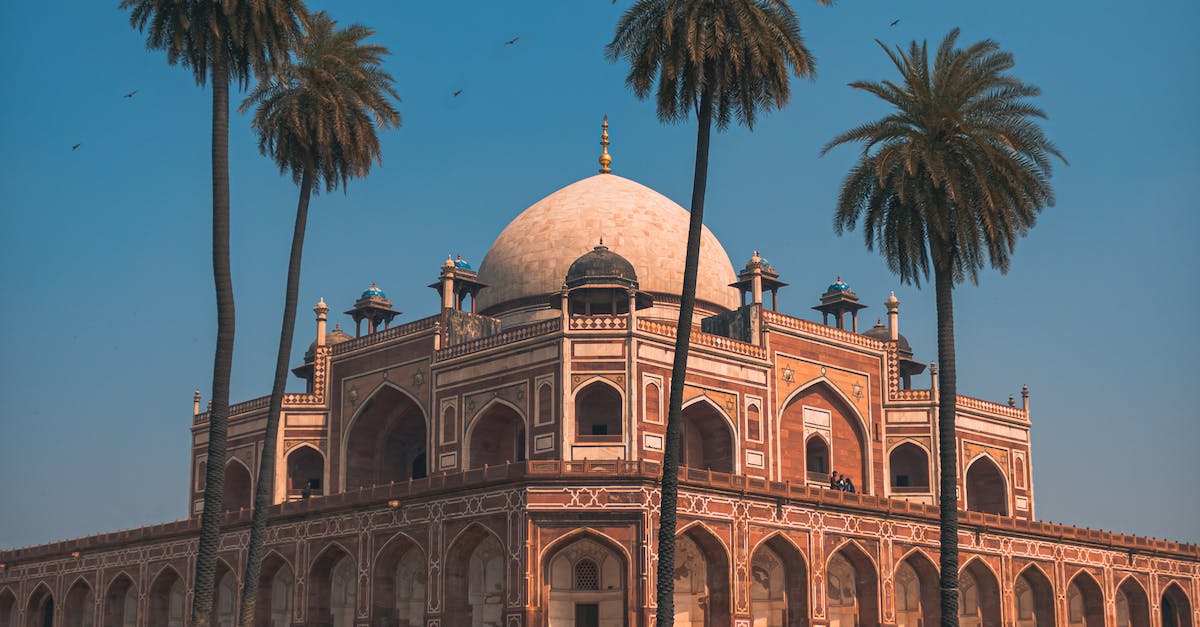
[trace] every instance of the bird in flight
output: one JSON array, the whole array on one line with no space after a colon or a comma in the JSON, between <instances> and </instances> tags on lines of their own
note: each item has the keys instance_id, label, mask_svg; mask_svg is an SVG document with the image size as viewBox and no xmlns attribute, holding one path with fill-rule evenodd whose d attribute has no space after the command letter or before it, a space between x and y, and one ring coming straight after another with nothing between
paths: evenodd
<instances>
[{"instance_id":1,"label":"bird in flight","mask_svg":"<svg viewBox=\"0 0 1200 627\"><path fill-rule=\"evenodd\" d=\"M457 97L461 95L463 92L463 90L461 88L453 93L453 97Z\"/></svg>"},{"instance_id":2,"label":"bird in flight","mask_svg":"<svg viewBox=\"0 0 1200 627\"><path fill-rule=\"evenodd\" d=\"M899 24L901 20L898 19L893 21L890 24L891 27L894 27Z\"/></svg>"},{"instance_id":3,"label":"bird in flight","mask_svg":"<svg viewBox=\"0 0 1200 627\"><path fill-rule=\"evenodd\" d=\"M77 143L73 145L71 149L74 151L78 149L81 145L81 143Z\"/></svg>"},{"instance_id":4,"label":"bird in flight","mask_svg":"<svg viewBox=\"0 0 1200 627\"><path fill-rule=\"evenodd\" d=\"M124 99L132 99L138 92L138 90L135 90L128 93L123 96Z\"/></svg>"},{"instance_id":5,"label":"bird in flight","mask_svg":"<svg viewBox=\"0 0 1200 627\"><path fill-rule=\"evenodd\" d=\"M514 45L520 38L521 37L517 36L507 41L503 44L507 46Z\"/></svg>"}]
</instances>

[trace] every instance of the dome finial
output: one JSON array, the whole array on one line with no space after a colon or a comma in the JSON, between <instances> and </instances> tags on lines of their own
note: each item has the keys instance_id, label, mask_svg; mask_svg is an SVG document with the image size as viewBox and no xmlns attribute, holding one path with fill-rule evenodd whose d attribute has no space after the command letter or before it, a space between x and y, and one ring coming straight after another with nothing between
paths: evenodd
<instances>
[{"instance_id":1,"label":"dome finial","mask_svg":"<svg viewBox=\"0 0 1200 627\"><path fill-rule=\"evenodd\" d=\"M608 146L610 145L608 133L608 124L606 113L603 118L602 129L602 138L600 144L602 147L602 153L599 159L600 166L599 173L611 173L612 170L610 166L612 162L612 158L608 152Z\"/></svg>"}]
</instances>

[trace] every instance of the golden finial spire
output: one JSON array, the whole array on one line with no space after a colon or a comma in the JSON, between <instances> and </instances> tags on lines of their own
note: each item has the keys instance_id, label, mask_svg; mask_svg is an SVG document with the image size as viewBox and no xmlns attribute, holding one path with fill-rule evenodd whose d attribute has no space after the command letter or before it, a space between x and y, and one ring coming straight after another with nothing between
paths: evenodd
<instances>
[{"instance_id":1,"label":"golden finial spire","mask_svg":"<svg viewBox=\"0 0 1200 627\"><path fill-rule=\"evenodd\" d=\"M612 158L608 152L608 148L609 144L607 115L605 114L603 118L602 129L602 138L600 144L602 147L602 153L599 159L600 166L599 173L611 173L612 170L610 166L612 162Z\"/></svg>"}]
</instances>

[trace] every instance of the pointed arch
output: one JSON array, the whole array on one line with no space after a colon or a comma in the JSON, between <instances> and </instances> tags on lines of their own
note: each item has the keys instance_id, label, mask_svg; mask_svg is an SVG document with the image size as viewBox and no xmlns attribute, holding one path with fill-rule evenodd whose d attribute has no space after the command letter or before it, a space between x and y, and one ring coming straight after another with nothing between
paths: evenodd
<instances>
[{"instance_id":1,"label":"pointed arch","mask_svg":"<svg viewBox=\"0 0 1200 627\"><path fill-rule=\"evenodd\" d=\"M826 564L826 578L828 613L831 619L838 618L844 625L870 625L880 623L878 569L876 562L857 540L850 539L845 541L829 554Z\"/></svg>"},{"instance_id":2,"label":"pointed arch","mask_svg":"<svg viewBox=\"0 0 1200 627\"><path fill-rule=\"evenodd\" d=\"M755 625L763 624L773 627L798 627L806 624L810 612L808 596L809 578L807 561L802 550L791 538L777 531L768 535L756 544L751 553L750 573L751 599L751 615Z\"/></svg>"},{"instance_id":3,"label":"pointed arch","mask_svg":"<svg viewBox=\"0 0 1200 627\"><path fill-rule=\"evenodd\" d=\"M134 578L122 570L113 577L109 584L104 598L102 620L102 627L135 627L137 620L137 601L138 591Z\"/></svg>"},{"instance_id":4,"label":"pointed arch","mask_svg":"<svg viewBox=\"0 0 1200 627\"><path fill-rule=\"evenodd\" d=\"M186 602L186 593L184 585L184 580L177 570L170 564L165 564L151 579L151 583L148 589L149 593L148 618L146 625L160 625L168 627L183 627Z\"/></svg>"},{"instance_id":5,"label":"pointed arch","mask_svg":"<svg viewBox=\"0 0 1200 627\"><path fill-rule=\"evenodd\" d=\"M326 463L326 456L320 449L310 443L304 442L290 449L285 455L284 491L288 500L305 497L306 490L309 496L318 496L324 494Z\"/></svg>"},{"instance_id":6,"label":"pointed arch","mask_svg":"<svg viewBox=\"0 0 1200 627\"><path fill-rule=\"evenodd\" d=\"M423 627L425 623L425 606L428 565L423 544L401 530L388 538L376 553L372 568L372 616L377 620L385 620L384 624L395 625L402 627Z\"/></svg>"},{"instance_id":7,"label":"pointed arch","mask_svg":"<svg viewBox=\"0 0 1200 627\"><path fill-rule=\"evenodd\" d=\"M959 623L965 627L999 625L1001 620L999 578L991 566L979 556L971 556L960 569L959 610Z\"/></svg>"},{"instance_id":8,"label":"pointed arch","mask_svg":"<svg viewBox=\"0 0 1200 627\"><path fill-rule=\"evenodd\" d=\"M55 599L49 586L44 581L38 583L27 597L26 606L26 627L54 627Z\"/></svg>"},{"instance_id":9,"label":"pointed arch","mask_svg":"<svg viewBox=\"0 0 1200 627\"><path fill-rule=\"evenodd\" d=\"M541 553L542 606L547 608L553 625L559 618L572 618L576 605L581 603L593 605L601 624L621 624L630 609L627 605L630 586L630 564L628 551L621 545L602 533L586 527L574 530L551 542Z\"/></svg>"},{"instance_id":10,"label":"pointed arch","mask_svg":"<svg viewBox=\"0 0 1200 627\"><path fill-rule=\"evenodd\" d=\"M1178 582L1172 581L1164 587L1160 603L1161 627L1185 627L1191 624L1193 611L1190 599Z\"/></svg>"},{"instance_id":11,"label":"pointed arch","mask_svg":"<svg viewBox=\"0 0 1200 627\"><path fill-rule=\"evenodd\" d=\"M701 521L695 521L676 533L675 605L677 617L685 614L687 618L682 624L701 622L705 625L728 625L731 621L730 555L726 544L719 535Z\"/></svg>"},{"instance_id":12,"label":"pointed arch","mask_svg":"<svg viewBox=\"0 0 1200 627\"><path fill-rule=\"evenodd\" d=\"M624 431L626 400L624 391L604 377L592 377L576 386L572 395L573 411L576 436L583 439L618 440L622 439Z\"/></svg>"},{"instance_id":13,"label":"pointed arch","mask_svg":"<svg viewBox=\"0 0 1200 627\"><path fill-rule=\"evenodd\" d=\"M95 607L95 594L91 585L83 575L77 577L67 588L67 592L65 596L63 612L63 624L67 627L93 627Z\"/></svg>"},{"instance_id":14,"label":"pointed arch","mask_svg":"<svg viewBox=\"0 0 1200 627\"><path fill-rule=\"evenodd\" d=\"M254 487L253 472L241 460L231 456L227 461L225 471L223 504L225 511L236 511L251 507Z\"/></svg>"},{"instance_id":15,"label":"pointed arch","mask_svg":"<svg viewBox=\"0 0 1200 627\"><path fill-rule=\"evenodd\" d=\"M527 430L528 424L525 415L516 405L504 399L496 397L485 404L472 416L465 433L464 468L470 469L526 461L528 454Z\"/></svg>"},{"instance_id":16,"label":"pointed arch","mask_svg":"<svg viewBox=\"0 0 1200 627\"><path fill-rule=\"evenodd\" d=\"M18 617L18 606L16 593L12 589L7 586L0 586L0 627L18 627L17 623Z\"/></svg>"},{"instance_id":17,"label":"pointed arch","mask_svg":"<svg viewBox=\"0 0 1200 627\"><path fill-rule=\"evenodd\" d=\"M831 472L830 459L830 445L823 433L815 432L808 435L805 441L805 471L809 473L808 480L813 481L824 481Z\"/></svg>"},{"instance_id":18,"label":"pointed arch","mask_svg":"<svg viewBox=\"0 0 1200 627\"><path fill-rule=\"evenodd\" d=\"M448 545L444 565L444 576L443 625L484 625L490 622L500 624L504 606L508 595L508 580L506 576L505 543L499 534L488 527L477 522L472 522L457 533Z\"/></svg>"},{"instance_id":19,"label":"pointed arch","mask_svg":"<svg viewBox=\"0 0 1200 627\"><path fill-rule=\"evenodd\" d=\"M1133 574L1129 574L1120 581L1116 588L1117 627L1150 627L1151 622L1149 597L1144 587Z\"/></svg>"},{"instance_id":20,"label":"pointed arch","mask_svg":"<svg viewBox=\"0 0 1200 627\"><path fill-rule=\"evenodd\" d=\"M922 444L910 439L901 442L892 447L888 452L889 482L892 492L897 493L913 492L920 493L929 492L931 488L930 477L930 464L931 456L929 450Z\"/></svg>"},{"instance_id":21,"label":"pointed arch","mask_svg":"<svg viewBox=\"0 0 1200 627\"><path fill-rule=\"evenodd\" d=\"M357 607L357 582L358 564L354 554L338 541L332 541L324 547L310 563L307 581L307 620L312 623L321 624L328 624L334 627L352 627L353 621Z\"/></svg>"},{"instance_id":22,"label":"pointed arch","mask_svg":"<svg viewBox=\"0 0 1200 627\"><path fill-rule=\"evenodd\" d=\"M933 626L941 623L939 583L939 573L937 565L929 555L920 548L914 547L904 554L898 562L894 588L895 592L898 627L915 627L919 625ZM908 578L901 578L901 568L907 568Z\"/></svg>"},{"instance_id":23,"label":"pointed arch","mask_svg":"<svg viewBox=\"0 0 1200 627\"><path fill-rule=\"evenodd\" d=\"M218 557L214 580L216 584L212 610L211 623L214 627L235 627L241 587L240 572L232 568L224 558Z\"/></svg>"},{"instance_id":24,"label":"pointed arch","mask_svg":"<svg viewBox=\"0 0 1200 627\"><path fill-rule=\"evenodd\" d=\"M684 402L681 413L680 454L680 465L695 469L735 474L739 472L739 450L736 424L724 410L706 396L700 395Z\"/></svg>"},{"instance_id":25,"label":"pointed arch","mask_svg":"<svg viewBox=\"0 0 1200 627\"><path fill-rule=\"evenodd\" d=\"M1002 467L992 456L985 452L973 458L965 468L963 483L965 494L965 504L967 510L1004 516L1009 515L1009 496L1011 492L1007 477Z\"/></svg>"},{"instance_id":26,"label":"pointed arch","mask_svg":"<svg viewBox=\"0 0 1200 627\"><path fill-rule=\"evenodd\" d=\"M343 489L348 490L426 477L428 473L429 419L419 400L405 390L387 380L373 389L366 397L343 429L339 470Z\"/></svg>"},{"instance_id":27,"label":"pointed arch","mask_svg":"<svg viewBox=\"0 0 1200 627\"><path fill-rule=\"evenodd\" d=\"M627 565L635 563L629 549L605 534L589 527L581 527L570 531L546 545L541 552L541 563L547 563L547 559L565 547L581 539L590 539L616 552Z\"/></svg>"},{"instance_id":28,"label":"pointed arch","mask_svg":"<svg viewBox=\"0 0 1200 627\"><path fill-rule=\"evenodd\" d=\"M829 378L822 376L808 381L789 393L779 407L776 434L781 450L807 451L808 439L813 433L819 433L828 439L828 468L850 478L859 492L873 493L873 464L869 422L852 400ZM809 479L809 466L807 456L786 455L781 458L781 480L804 481ZM829 473L824 471L819 479L814 474L810 480L825 484Z\"/></svg>"},{"instance_id":29,"label":"pointed arch","mask_svg":"<svg viewBox=\"0 0 1200 627\"><path fill-rule=\"evenodd\" d=\"M276 550L270 548L262 561L260 571L254 623L256 627L286 627L290 625L295 606L293 597L296 572L290 561Z\"/></svg>"},{"instance_id":30,"label":"pointed arch","mask_svg":"<svg viewBox=\"0 0 1200 627\"><path fill-rule=\"evenodd\" d=\"M1021 569L1015 580L1014 589L1017 614L1016 618L1018 627L1035 627L1055 624L1055 597L1052 581L1045 571L1037 563L1031 562Z\"/></svg>"},{"instance_id":31,"label":"pointed arch","mask_svg":"<svg viewBox=\"0 0 1200 627\"><path fill-rule=\"evenodd\" d=\"M1103 590L1096 578L1085 569L1079 569L1068 582L1067 589L1068 612L1067 619L1067 625L1084 625L1088 627L1105 627Z\"/></svg>"}]
</instances>

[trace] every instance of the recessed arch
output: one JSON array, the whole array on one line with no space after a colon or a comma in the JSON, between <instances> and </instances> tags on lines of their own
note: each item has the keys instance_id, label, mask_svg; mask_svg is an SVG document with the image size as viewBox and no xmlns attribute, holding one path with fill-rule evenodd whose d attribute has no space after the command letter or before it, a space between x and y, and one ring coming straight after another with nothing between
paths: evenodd
<instances>
[{"instance_id":1,"label":"recessed arch","mask_svg":"<svg viewBox=\"0 0 1200 627\"><path fill-rule=\"evenodd\" d=\"M322 549L311 562L307 584L307 620L312 623L330 625L334 627L352 627L357 607L358 564L354 553L346 549L341 543L334 541Z\"/></svg>"},{"instance_id":2,"label":"recessed arch","mask_svg":"<svg viewBox=\"0 0 1200 627\"><path fill-rule=\"evenodd\" d=\"M134 578L124 571L118 571L108 585L103 604L102 627L136 627L137 621L137 611L138 591Z\"/></svg>"},{"instance_id":3,"label":"recessed arch","mask_svg":"<svg viewBox=\"0 0 1200 627\"><path fill-rule=\"evenodd\" d=\"M572 398L574 410L575 435L582 438L601 438L620 439L624 431L626 398L622 390L604 377L593 377L575 388Z\"/></svg>"},{"instance_id":4,"label":"recessed arch","mask_svg":"<svg viewBox=\"0 0 1200 627\"><path fill-rule=\"evenodd\" d=\"M1055 596L1051 579L1039 565L1031 562L1024 567L1017 575L1014 586L1017 614L1016 619L1018 627L1038 627L1044 625L1055 625Z\"/></svg>"},{"instance_id":5,"label":"recessed arch","mask_svg":"<svg viewBox=\"0 0 1200 627\"><path fill-rule=\"evenodd\" d=\"M423 627L425 623L425 605L428 567L426 554L421 543L407 533L397 532L390 537L376 553L371 579L372 587L372 616L386 624L401 627Z\"/></svg>"},{"instance_id":6,"label":"recessed arch","mask_svg":"<svg viewBox=\"0 0 1200 627\"><path fill-rule=\"evenodd\" d=\"M929 492L931 487L929 470L931 456L928 450L922 445L912 440L905 440L892 447L888 454L890 486L893 492L899 493L910 492Z\"/></svg>"},{"instance_id":7,"label":"recessed arch","mask_svg":"<svg viewBox=\"0 0 1200 627\"><path fill-rule=\"evenodd\" d=\"M54 627L55 599L49 586L44 582L39 582L27 597L26 606L26 627Z\"/></svg>"},{"instance_id":8,"label":"recessed arch","mask_svg":"<svg viewBox=\"0 0 1200 627\"><path fill-rule=\"evenodd\" d=\"M1009 510L1009 489L1008 480L1001 466L989 455L985 453L974 457L967 466L964 474L965 504L967 510L1006 516Z\"/></svg>"},{"instance_id":9,"label":"recessed arch","mask_svg":"<svg viewBox=\"0 0 1200 627\"><path fill-rule=\"evenodd\" d=\"M1191 602L1186 593L1177 582L1172 581L1164 587L1160 603L1161 627L1185 627L1191 624L1193 610Z\"/></svg>"},{"instance_id":10,"label":"recessed arch","mask_svg":"<svg viewBox=\"0 0 1200 627\"><path fill-rule=\"evenodd\" d=\"M92 586L83 576L79 576L68 586L64 601L63 616L63 624L67 627L94 627L95 596Z\"/></svg>"},{"instance_id":11,"label":"recessed arch","mask_svg":"<svg viewBox=\"0 0 1200 627\"><path fill-rule=\"evenodd\" d=\"M264 557L261 565L255 611L255 627L287 627L291 625L293 611L295 607L294 598L295 569L289 560L278 552L272 549Z\"/></svg>"},{"instance_id":12,"label":"recessed arch","mask_svg":"<svg viewBox=\"0 0 1200 627\"><path fill-rule=\"evenodd\" d=\"M308 496L318 496L324 493L324 479L326 463L325 454L316 447L308 443L303 443L294 447L286 453L285 462L285 488L287 499L303 498L307 492Z\"/></svg>"},{"instance_id":13,"label":"recessed arch","mask_svg":"<svg viewBox=\"0 0 1200 627\"><path fill-rule=\"evenodd\" d=\"M1086 570L1081 569L1069 580L1067 588L1068 614L1067 619L1067 625L1084 625L1088 627L1105 627L1103 590L1096 578Z\"/></svg>"},{"instance_id":14,"label":"recessed arch","mask_svg":"<svg viewBox=\"0 0 1200 627\"><path fill-rule=\"evenodd\" d=\"M871 556L856 540L847 540L829 554L826 564L826 595L831 623L836 620L843 625L865 625L878 624L880 620L878 600L878 566Z\"/></svg>"},{"instance_id":15,"label":"recessed arch","mask_svg":"<svg viewBox=\"0 0 1200 627\"><path fill-rule=\"evenodd\" d=\"M225 511L236 511L251 507L254 489L253 475L249 468L240 460L235 457L230 457L226 464L225 473L223 506Z\"/></svg>"},{"instance_id":16,"label":"recessed arch","mask_svg":"<svg viewBox=\"0 0 1200 627\"><path fill-rule=\"evenodd\" d=\"M493 398L474 414L466 430L464 468L472 469L525 461L528 455L527 430L527 422L524 413L515 405L502 398Z\"/></svg>"},{"instance_id":17,"label":"recessed arch","mask_svg":"<svg viewBox=\"0 0 1200 627\"><path fill-rule=\"evenodd\" d=\"M14 591L7 586L4 586L0 588L0 627L18 627L17 623L18 617L18 608L17 597Z\"/></svg>"},{"instance_id":18,"label":"recessed arch","mask_svg":"<svg viewBox=\"0 0 1200 627\"><path fill-rule=\"evenodd\" d=\"M914 547L901 557L897 564L894 587L896 601L897 627L939 626L941 613L940 609L939 576L938 567L925 551Z\"/></svg>"},{"instance_id":19,"label":"recessed arch","mask_svg":"<svg viewBox=\"0 0 1200 627\"><path fill-rule=\"evenodd\" d=\"M503 539L493 530L474 521L460 531L448 545L444 566L444 583L443 624L450 625L474 626L485 625L489 623L502 624L502 617L508 594L505 546Z\"/></svg>"},{"instance_id":20,"label":"recessed arch","mask_svg":"<svg viewBox=\"0 0 1200 627\"><path fill-rule=\"evenodd\" d=\"M419 401L406 391L386 381L375 388L366 398L343 430L340 465L343 489L348 490L426 477L428 472L429 419Z\"/></svg>"},{"instance_id":21,"label":"recessed arch","mask_svg":"<svg viewBox=\"0 0 1200 627\"><path fill-rule=\"evenodd\" d=\"M1151 622L1149 598L1144 587L1133 574L1129 574L1116 586L1116 597L1115 601L1117 618L1117 627L1150 627Z\"/></svg>"},{"instance_id":22,"label":"recessed arch","mask_svg":"<svg viewBox=\"0 0 1200 627\"><path fill-rule=\"evenodd\" d=\"M676 534L675 572L675 590L674 601L677 617L686 617L681 624L729 625L731 616L730 558L726 543L706 525L698 521L685 527Z\"/></svg>"},{"instance_id":23,"label":"recessed arch","mask_svg":"<svg viewBox=\"0 0 1200 627\"><path fill-rule=\"evenodd\" d=\"M815 432L826 436L829 450L828 469L850 478L860 492L868 493L873 491L872 453L869 423L849 397L832 381L822 376L804 383L791 392L779 406L779 415L775 429L782 450L807 450L808 438ZM781 479L795 481L809 480L807 456L792 455L781 458ZM811 481L826 482L829 472L824 472L819 480L814 472Z\"/></svg>"},{"instance_id":24,"label":"recessed arch","mask_svg":"<svg viewBox=\"0 0 1200 627\"><path fill-rule=\"evenodd\" d=\"M627 550L607 536L590 528L581 528L555 540L542 551L541 567L542 586L541 605L547 609L551 624L569 623L577 619L598 621L603 625L622 625L627 612L628 594L630 587L630 563Z\"/></svg>"},{"instance_id":25,"label":"recessed arch","mask_svg":"<svg viewBox=\"0 0 1200 627\"><path fill-rule=\"evenodd\" d=\"M757 543L751 553L751 612L753 624L769 627L798 627L806 624L810 612L808 598L809 578L807 561L802 551L791 538L780 532L773 532Z\"/></svg>"},{"instance_id":26,"label":"recessed arch","mask_svg":"<svg viewBox=\"0 0 1200 627\"><path fill-rule=\"evenodd\" d=\"M960 568L959 581L959 623L965 627L974 627L999 625L1001 620L999 580L994 570L981 557L973 556Z\"/></svg>"},{"instance_id":27,"label":"recessed arch","mask_svg":"<svg viewBox=\"0 0 1200 627\"><path fill-rule=\"evenodd\" d=\"M736 424L724 410L706 396L701 395L684 402L681 413L680 452L680 465L689 468L734 474L739 471L737 436Z\"/></svg>"},{"instance_id":28,"label":"recessed arch","mask_svg":"<svg viewBox=\"0 0 1200 627\"><path fill-rule=\"evenodd\" d=\"M831 473L830 464L830 449L828 441L822 433L812 433L806 438L804 447L805 455L805 469L809 476L810 481L817 480L819 474L821 480Z\"/></svg>"},{"instance_id":29,"label":"recessed arch","mask_svg":"<svg viewBox=\"0 0 1200 627\"><path fill-rule=\"evenodd\" d=\"M568 532L551 542L542 549L540 563L546 563L546 558L566 546L580 539L591 539L617 552L620 557L627 564L632 564L633 556L627 548L607 535L588 527L581 527Z\"/></svg>"},{"instance_id":30,"label":"recessed arch","mask_svg":"<svg viewBox=\"0 0 1200 627\"><path fill-rule=\"evenodd\" d=\"M168 627L183 627L186 608L186 593L183 579L175 568L169 564L165 564L154 576L148 589L149 600L147 625L160 625Z\"/></svg>"},{"instance_id":31,"label":"recessed arch","mask_svg":"<svg viewBox=\"0 0 1200 627\"><path fill-rule=\"evenodd\" d=\"M240 573L236 571L222 558L218 558L214 580L216 584L210 621L214 627L234 627L237 616L241 588Z\"/></svg>"}]
</instances>

